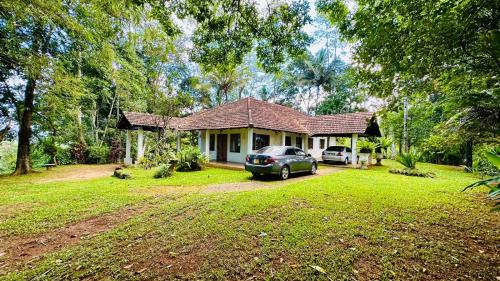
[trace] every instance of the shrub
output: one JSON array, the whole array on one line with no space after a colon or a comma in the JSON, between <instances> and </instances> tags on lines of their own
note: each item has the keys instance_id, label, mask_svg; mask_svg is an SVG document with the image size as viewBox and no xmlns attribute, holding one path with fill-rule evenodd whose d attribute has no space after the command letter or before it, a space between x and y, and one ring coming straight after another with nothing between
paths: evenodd
<instances>
[{"instance_id":1,"label":"shrub","mask_svg":"<svg viewBox=\"0 0 500 281\"><path fill-rule=\"evenodd\" d=\"M378 145L372 142L364 140L362 140L357 143L358 147L360 153L372 153L378 146Z\"/></svg>"},{"instance_id":2,"label":"shrub","mask_svg":"<svg viewBox=\"0 0 500 281\"><path fill-rule=\"evenodd\" d=\"M86 162L87 146L85 142L83 141L78 142L74 143L70 150L71 154L71 157L75 160L77 164L82 164Z\"/></svg>"},{"instance_id":3,"label":"shrub","mask_svg":"<svg viewBox=\"0 0 500 281\"><path fill-rule=\"evenodd\" d=\"M388 156L388 150L391 146L393 142L394 141L390 138L386 137L382 137L377 139L378 145L382 152L387 158Z\"/></svg>"},{"instance_id":4,"label":"shrub","mask_svg":"<svg viewBox=\"0 0 500 281\"><path fill-rule=\"evenodd\" d=\"M431 177L431 178L435 177L435 174L431 172L425 172L414 169L390 169L389 172L395 174L405 175L407 176L426 177Z\"/></svg>"},{"instance_id":5,"label":"shrub","mask_svg":"<svg viewBox=\"0 0 500 281\"><path fill-rule=\"evenodd\" d=\"M198 147L187 147L178 152L177 157L178 160L177 165L177 171L195 171L203 169L205 165L208 161L207 157L203 154L201 152Z\"/></svg>"},{"instance_id":6,"label":"shrub","mask_svg":"<svg viewBox=\"0 0 500 281\"><path fill-rule=\"evenodd\" d=\"M9 173L13 171L14 171L16 165L17 143L15 142L5 141L0 143L0 174Z\"/></svg>"},{"instance_id":7,"label":"shrub","mask_svg":"<svg viewBox=\"0 0 500 281\"><path fill-rule=\"evenodd\" d=\"M127 179L131 178L130 174L127 173L122 170L122 168L116 168L113 175L118 178L121 179Z\"/></svg>"},{"instance_id":8,"label":"shrub","mask_svg":"<svg viewBox=\"0 0 500 281\"><path fill-rule=\"evenodd\" d=\"M109 163L118 163L122 157L123 153L123 149L121 143L122 142L118 139L114 139L111 141L111 145L109 153Z\"/></svg>"},{"instance_id":9,"label":"shrub","mask_svg":"<svg viewBox=\"0 0 500 281\"><path fill-rule=\"evenodd\" d=\"M408 169L416 169L416 164L422 157L422 153L413 147L407 152L402 152L401 154L397 156L396 160L403 165Z\"/></svg>"},{"instance_id":10,"label":"shrub","mask_svg":"<svg viewBox=\"0 0 500 281\"><path fill-rule=\"evenodd\" d=\"M154 178L161 178L170 177L173 173L173 165L167 164L160 164L162 165L158 166L154 174Z\"/></svg>"},{"instance_id":11,"label":"shrub","mask_svg":"<svg viewBox=\"0 0 500 281\"><path fill-rule=\"evenodd\" d=\"M88 162L94 164L102 164L107 163L109 154L109 149L107 146L103 145L93 145L88 148L89 155L88 156Z\"/></svg>"}]
</instances>

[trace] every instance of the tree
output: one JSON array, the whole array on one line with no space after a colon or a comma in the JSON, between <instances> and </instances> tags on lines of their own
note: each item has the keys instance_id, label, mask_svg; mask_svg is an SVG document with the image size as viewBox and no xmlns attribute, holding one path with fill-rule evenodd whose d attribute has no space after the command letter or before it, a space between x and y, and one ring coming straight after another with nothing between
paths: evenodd
<instances>
[{"instance_id":1,"label":"tree","mask_svg":"<svg viewBox=\"0 0 500 281\"><path fill-rule=\"evenodd\" d=\"M182 18L192 17L198 24L193 35L193 43L195 47L191 54L192 60L204 66L210 68L222 68L229 65L239 65L243 62L245 55L254 50L263 69L268 72L277 72L281 63L285 62L287 56L295 57L303 53L310 38L302 31L302 27L310 21L308 13L309 7L308 1L298 0L288 2L284 1L277 1L269 5L264 9L259 9L257 2L248 0L235 1L229 0L206 1L194 0L184 0L178 6L178 15Z\"/></svg>"},{"instance_id":2,"label":"tree","mask_svg":"<svg viewBox=\"0 0 500 281\"><path fill-rule=\"evenodd\" d=\"M236 69L235 67L219 67L214 69L206 75L208 79L215 89L215 104L220 105L229 101L229 93L233 90L239 87L243 87L246 82L246 78L243 70Z\"/></svg>"},{"instance_id":3,"label":"tree","mask_svg":"<svg viewBox=\"0 0 500 281\"><path fill-rule=\"evenodd\" d=\"M448 1L436 3L423 0L409 2L404 0L374 2L365 0L357 1L356 9L350 12L346 1L318 1L318 10L328 17L332 23L337 25L344 38L356 43L354 50L354 57L357 62L359 77L367 86L372 95L387 98L394 94L394 89L400 90L400 94L412 96L423 92L428 96L438 93L444 96L440 101L446 118L460 121L448 123L457 125L464 137L470 140L484 141L500 133L500 85L499 80L500 62L498 58L500 53L500 3L496 1Z\"/></svg>"}]
</instances>

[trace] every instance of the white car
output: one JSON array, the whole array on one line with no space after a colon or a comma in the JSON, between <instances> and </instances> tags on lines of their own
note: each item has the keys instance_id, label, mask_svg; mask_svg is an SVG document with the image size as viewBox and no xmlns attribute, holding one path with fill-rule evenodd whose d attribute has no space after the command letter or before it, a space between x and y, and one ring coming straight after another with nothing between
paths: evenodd
<instances>
[{"instance_id":1,"label":"white car","mask_svg":"<svg viewBox=\"0 0 500 281\"><path fill-rule=\"evenodd\" d=\"M352 157L352 152L351 148L343 146L331 146L322 152L322 159L324 163L333 162L341 162L345 164L346 165L350 163L351 163Z\"/></svg>"}]
</instances>

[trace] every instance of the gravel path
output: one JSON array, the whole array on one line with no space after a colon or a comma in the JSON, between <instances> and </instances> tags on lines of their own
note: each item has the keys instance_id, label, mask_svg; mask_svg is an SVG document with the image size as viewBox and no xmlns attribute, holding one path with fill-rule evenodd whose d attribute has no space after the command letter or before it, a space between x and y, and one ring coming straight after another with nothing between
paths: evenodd
<instances>
[{"instance_id":1,"label":"gravel path","mask_svg":"<svg viewBox=\"0 0 500 281\"><path fill-rule=\"evenodd\" d=\"M244 191L248 191L261 189L274 188L279 187L290 184L295 182L299 182L310 179L338 172L343 170L342 168L332 167L320 167L315 175L303 175L305 174L292 175L287 181L280 180L276 178L268 177L262 180L253 180L249 182L232 183L228 183L218 184L209 185L200 192L202 193L227 192Z\"/></svg>"}]
</instances>

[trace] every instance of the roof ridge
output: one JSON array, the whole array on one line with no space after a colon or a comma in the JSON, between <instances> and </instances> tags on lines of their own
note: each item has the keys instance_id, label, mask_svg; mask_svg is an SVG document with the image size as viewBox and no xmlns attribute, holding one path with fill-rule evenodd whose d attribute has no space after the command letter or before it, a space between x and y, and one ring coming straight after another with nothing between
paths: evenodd
<instances>
[{"instance_id":1,"label":"roof ridge","mask_svg":"<svg viewBox=\"0 0 500 281\"><path fill-rule=\"evenodd\" d=\"M245 98L247 99L247 105L248 119L248 123L249 127L253 127L252 110L251 112L250 103L250 97Z\"/></svg>"},{"instance_id":2,"label":"roof ridge","mask_svg":"<svg viewBox=\"0 0 500 281\"><path fill-rule=\"evenodd\" d=\"M281 108L285 108L287 110L292 110L306 117L310 117L309 115L301 111L291 107L279 104L272 102L260 100L254 98L250 98L253 99L255 101L262 103L268 104L272 106L280 107Z\"/></svg>"}]
</instances>

